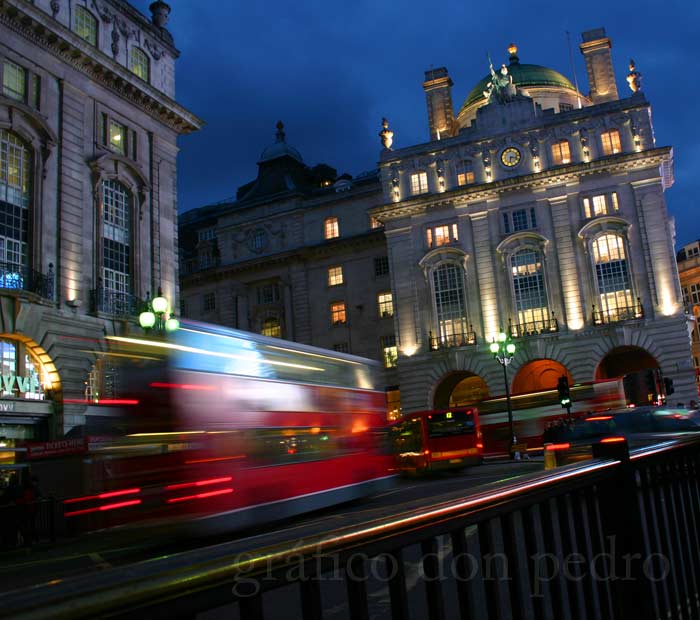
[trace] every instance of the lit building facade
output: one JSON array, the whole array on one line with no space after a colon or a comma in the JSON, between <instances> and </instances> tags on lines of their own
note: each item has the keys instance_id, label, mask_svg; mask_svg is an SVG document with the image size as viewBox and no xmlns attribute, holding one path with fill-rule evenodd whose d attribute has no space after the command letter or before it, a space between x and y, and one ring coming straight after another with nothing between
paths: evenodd
<instances>
[{"instance_id":1,"label":"lit building facade","mask_svg":"<svg viewBox=\"0 0 700 620\"><path fill-rule=\"evenodd\" d=\"M287 142L282 123L278 123L276 139L259 157L257 179L239 188L237 198L185 212L180 218L181 316L313 345L382 361L390 409L395 395L397 350L394 333L394 305L385 240L380 224L367 213L384 202L377 170L350 178L325 165L306 166L300 153Z\"/></svg>"},{"instance_id":2,"label":"lit building facade","mask_svg":"<svg viewBox=\"0 0 700 620\"><path fill-rule=\"evenodd\" d=\"M692 353L693 363L698 392L700 396L700 239L684 246L677 254L677 260L685 310L689 320L689 329L691 336Z\"/></svg>"},{"instance_id":3,"label":"lit building facade","mask_svg":"<svg viewBox=\"0 0 700 620\"><path fill-rule=\"evenodd\" d=\"M452 82L445 68L429 70L424 81L431 142L391 150L393 134L385 122L380 167L384 201L369 213L384 224L393 293L401 402L404 412L470 403L504 393L502 369L489 352L489 343L502 330L516 339L517 351L509 372L512 393L554 388L564 373L576 384L613 377L655 366L674 382L674 398L686 402L696 396L689 338L674 252L674 233L663 193L673 184L672 148L655 144L650 106L641 89L641 75L630 62L627 96L618 96L609 40L602 28L583 33L580 48L586 63L590 93L584 97L563 74L542 66L521 63L514 46L509 47L510 61L475 85L457 114L452 107Z\"/></svg>"},{"instance_id":4,"label":"lit building facade","mask_svg":"<svg viewBox=\"0 0 700 620\"><path fill-rule=\"evenodd\" d=\"M199 129L201 121L174 101L174 67L178 52L166 26L170 8L162 1L152 3L150 21L124 0L6 0L0 4L0 263L0 352L2 356L2 393L0 397L0 435L7 440L53 438L86 424L87 402L110 396L98 392L103 336L128 331L131 320L141 309L139 302L160 287L173 302L177 295L176 160L178 135Z\"/></svg>"}]
</instances>

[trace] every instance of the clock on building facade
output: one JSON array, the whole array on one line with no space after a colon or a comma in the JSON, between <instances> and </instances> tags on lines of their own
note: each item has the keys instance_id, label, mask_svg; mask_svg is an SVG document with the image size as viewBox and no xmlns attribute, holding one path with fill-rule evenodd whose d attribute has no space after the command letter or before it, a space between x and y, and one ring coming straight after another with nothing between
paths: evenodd
<instances>
[{"instance_id":1,"label":"clock on building facade","mask_svg":"<svg viewBox=\"0 0 700 620\"><path fill-rule=\"evenodd\" d=\"M515 147L510 146L504 149L501 154L500 159L502 164L508 167L515 167L520 163L521 159L521 154L520 150Z\"/></svg>"}]
</instances>

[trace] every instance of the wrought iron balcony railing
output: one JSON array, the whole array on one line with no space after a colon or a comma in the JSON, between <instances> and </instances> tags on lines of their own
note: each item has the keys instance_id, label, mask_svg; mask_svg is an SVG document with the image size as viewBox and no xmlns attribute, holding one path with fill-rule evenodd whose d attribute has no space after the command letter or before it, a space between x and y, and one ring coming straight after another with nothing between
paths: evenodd
<instances>
[{"instance_id":1,"label":"wrought iron balcony railing","mask_svg":"<svg viewBox=\"0 0 700 620\"><path fill-rule=\"evenodd\" d=\"M594 325L599 325L625 321L638 320L644 318L644 310L640 299L638 296L636 305L632 306L619 307L602 310L597 310L595 305L592 306L592 319Z\"/></svg>"},{"instance_id":2,"label":"wrought iron balcony railing","mask_svg":"<svg viewBox=\"0 0 700 620\"><path fill-rule=\"evenodd\" d=\"M101 287L94 289L90 290L90 296L91 312L96 313L97 312L119 317L129 317L136 316L141 309L143 302L133 294L117 292Z\"/></svg>"},{"instance_id":3,"label":"wrought iron balcony railing","mask_svg":"<svg viewBox=\"0 0 700 620\"><path fill-rule=\"evenodd\" d=\"M476 333L470 324L470 331L463 333L448 334L436 337L430 331L430 350L434 351L443 348L449 348L476 345Z\"/></svg>"},{"instance_id":4,"label":"wrought iron balcony railing","mask_svg":"<svg viewBox=\"0 0 700 620\"><path fill-rule=\"evenodd\" d=\"M554 313L550 312L550 318L541 320L521 323L512 323L512 319L509 319L509 324L508 329L512 338L517 338L540 335L557 332L559 331L558 320L554 317Z\"/></svg>"},{"instance_id":5,"label":"wrought iron balcony railing","mask_svg":"<svg viewBox=\"0 0 700 620\"><path fill-rule=\"evenodd\" d=\"M54 277L53 264L49 263L49 270L47 275L22 265L10 263L0 263L0 289L22 290L34 293L46 299L54 300Z\"/></svg>"}]
</instances>

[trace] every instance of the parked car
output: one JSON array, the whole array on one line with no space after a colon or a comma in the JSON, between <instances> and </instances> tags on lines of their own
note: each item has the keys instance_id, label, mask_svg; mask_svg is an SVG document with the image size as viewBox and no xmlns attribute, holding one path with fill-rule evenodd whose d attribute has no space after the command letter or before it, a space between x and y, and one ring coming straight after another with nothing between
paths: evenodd
<instances>
[{"instance_id":1,"label":"parked car","mask_svg":"<svg viewBox=\"0 0 700 620\"><path fill-rule=\"evenodd\" d=\"M592 458L594 444L614 442L626 440L631 448L666 440L691 432L700 432L700 419L696 412L685 409L664 407L644 407L612 410L579 418L571 423L548 429L544 435L545 463L552 463L552 453L557 466Z\"/></svg>"}]
</instances>

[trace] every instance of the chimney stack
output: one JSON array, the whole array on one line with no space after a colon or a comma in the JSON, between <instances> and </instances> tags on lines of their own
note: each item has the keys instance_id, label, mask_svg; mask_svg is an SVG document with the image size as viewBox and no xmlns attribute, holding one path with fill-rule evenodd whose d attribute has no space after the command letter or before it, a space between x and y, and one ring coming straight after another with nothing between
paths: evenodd
<instances>
[{"instance_id":1,"label":"chimney stack","mask_svg":"<svg viewBox=\"0 0 700 620\"><path fill-rule=\"evenodd\" d=\"M596 104L619 99L611 56L611 41L606 35L604 27L591 30L582 33L582 42L580 48L585 60L590 91L589 98Z\"/></svg>"},{"instance_id":2,"label":"chimney stack","mask_svg":"<svg viewBox=\"0 0 700 620\"><path fill-rule=\"evenodd\" d=\"M445 67L434 69L425 72L425 81L423 85L426 95L430 136L431 141L454 135L454 114L451 93L452 82Z\"/></svg>"}]
</instances>

